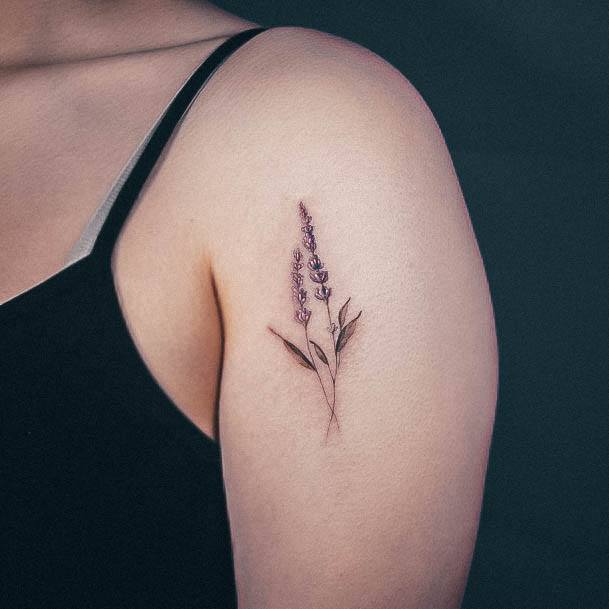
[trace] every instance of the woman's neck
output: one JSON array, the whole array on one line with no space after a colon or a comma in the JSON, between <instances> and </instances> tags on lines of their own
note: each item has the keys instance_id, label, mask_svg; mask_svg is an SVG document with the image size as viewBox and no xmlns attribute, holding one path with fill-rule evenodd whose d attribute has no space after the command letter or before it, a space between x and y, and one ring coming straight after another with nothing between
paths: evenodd
<instances>
[{"instance_id":1,"label":"woman's neck","mask_svg":"<svg viewBox=\"0 0 609 609\"><path fill-rule=\"evenodd\" d=\"M28 0L2 0L2 18L0 22L0 69L8 69L68 62L176 45L226 34L222 28L229 24L233 16L207 2L194 2L186 0Z\"/></svg>"}]
</instances>

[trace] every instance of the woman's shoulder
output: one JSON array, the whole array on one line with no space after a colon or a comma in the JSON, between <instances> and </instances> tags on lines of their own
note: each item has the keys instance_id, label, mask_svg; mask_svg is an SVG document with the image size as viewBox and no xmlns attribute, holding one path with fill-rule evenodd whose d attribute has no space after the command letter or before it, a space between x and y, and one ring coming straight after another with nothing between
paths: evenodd
<instances>
[{"instance_id":1,"label":"woman's shoulder","mask_svg":"<svg viewBox=\"0 0 609 609\"><path fill-rule=\"evenodd\" d=\"M446 163L448 159L444 138L429 106L405 74L373 50L348 39L320 30L297 26L269 27L234 51L213 74L189 110L180 139L180 159L194 181L208 182L217 175L222 185L241 189L243 179L251 189L253 182L272 179L280 188L283 179L289 179L294 189L299 179L312 180L312 172L303 174L304 167L328 170L350 159L354 162L366 151L368 160L394 154L396 145L402 149L406 140L412 144L412 150L426 148ZM276 174L283 162L289 163L290 171ZM230 174L230 184L224 178Z\"/></svg>"},{"instance_id":2,"label":"woman's shoulder","mask_svg":"<svg viewBox=\"0 0 609 609\"><path fill-rule=\"evenodd\" d=\"M374 179L379 188L431 189L447 191L459 201L460 196L450 156L441 130L429 106L405 74L373 50L348 39L324 31L298 26L280 26L266 29L239 48L212 75L185 118L177 156L181 169L171 174L182 194L180 183L187 179L193 216L198 217L207 232L220 217L226 219L227 201L235 202L233 209L238 210L245 191L250 209L256 208L260 216L287 200L316 192L323 186L329 191L350 179L352 184ZM214 230L206 242L223 241L223 231ZM236 210L234 221L243 223L245 216ZM423 204L412 199L413 206Z\"/></svg>"},{"instance_id":3,"label":"woman's shoulder","mask_svg":"<svg viewBox=\"0 0 609 609\"><path fill-rule=\"evenodd\" d=\"M229 109L242 107L252 111L260 111L267 120L284 120L283 114L273 114L273 110L288 106L294 122L310 120L310 113L324 106L328 111L325 119L331 119L332 110L342 117L346 111L375 114L376 104L385 102L401 105L400 110L430 114L426 103L407 77L389 61L371 49L349 39L321 30L298 26L278 26L267 28L239 48L228 58L206 86L206 90L212 90L219 95L218 103ZM198 106L206 106L211 95L204 94ZM190 114L196 118L200 110L195 106ZM243 30L259 26L251 25Z\"/></svg>"}]
</instances>

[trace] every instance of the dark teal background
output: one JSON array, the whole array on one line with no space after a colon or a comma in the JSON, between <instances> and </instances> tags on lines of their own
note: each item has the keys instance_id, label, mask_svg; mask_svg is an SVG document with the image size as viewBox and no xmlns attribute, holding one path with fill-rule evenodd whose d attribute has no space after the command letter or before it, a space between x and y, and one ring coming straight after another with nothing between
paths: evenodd
<instances>
[{"instance_id":1,"label":"dark teal background","mask_svg":"<svg viewBox=\"0 0 609 609\"><path fill-rule=\"evenodd\" d=\"M454 161L483 256L494 302L500 350L500 391L479 536L463 609L608 609L609 554L607 508L609 407L608 384L606 280L608 267L602 264L608 229L608 177L609 32L607 3L582 2L464 1L451 3L385 0L313 2L233 1L216 3L227 10L266 26L299 25L334 33L368 47L396 66L417 88L433 112L443 132Z\"/></svg>"}]
</instances>

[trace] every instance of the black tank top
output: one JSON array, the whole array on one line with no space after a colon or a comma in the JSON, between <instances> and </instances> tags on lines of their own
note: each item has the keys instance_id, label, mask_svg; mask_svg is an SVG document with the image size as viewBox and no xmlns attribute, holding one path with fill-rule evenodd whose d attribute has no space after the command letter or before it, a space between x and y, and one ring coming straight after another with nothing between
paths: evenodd
<instances>
[{"instance_id":1,"label":"black tank top","mask_svg":"<svg viewBox=\"0 0 609 609\"><path fill-rule=\"evenodd\" d=\"M233 51L266 28L252 28L227 39L202 63L179 90L146 141L138 158L119 185L116 197L89 254L0 306L0 431L1 471L0 606L10 608L196 608L222 609L236 607L234 576L219 445L193 424L166 395L143 362L127 328L115 291L110 258L123 224L162 151L188 107L215 70Z\"/></svg>"}]
</instances>

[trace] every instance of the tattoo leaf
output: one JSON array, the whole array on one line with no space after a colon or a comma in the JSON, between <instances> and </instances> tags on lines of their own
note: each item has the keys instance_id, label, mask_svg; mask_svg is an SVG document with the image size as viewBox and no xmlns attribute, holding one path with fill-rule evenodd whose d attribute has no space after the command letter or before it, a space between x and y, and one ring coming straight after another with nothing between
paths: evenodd
<instances>
[{"instance_id":1,"label":"tattoo leaf","mask_svg":"<svg viewBox=\"0 0 609 609\"><path fill-rule=\"evenodd\" d=\"M315 370L315 366L313 364L304 354L301 350L292 343L277 333L276 331L269 327L269 330L275 335L282 340L283 344L291 355L295 358L298 363L308 369Z\"/></svg>"},{"instance_id":2,"label":"tattoo leaf","mask_svg":"<svg viewBox=\"0 0 609 609\"><path fill-rule=\"evenodd\" d=\"M328 360L323 350L318 344L311 340L310 341L310 342L313 346L317 355L322 362L327 365L329 365Z\"/></svg>"},{"instance_id":3,"label":"tattoo leaf","mask_svg":"<svg viewBox=\"0 0 609 609\"><path fill-rule=\"evenodd\" d=\"M354 333L356 328L356 323L360 316L362 312L361 310L355 318L354 318L342 328L337 339L336 350L337 353L341 351L345 346Z\"/></svg>"},{"instance_id":4,"label":"tattoo leaf","mask_svg":"<svg viewBox=\"0 0 609 609\"><path fill-rule=\"evenodd\" d=\"M350 299L350 296L345 303L343 305L340 310L338 315L339 325L341 329L343 328L346 317L348 311L348 307Z\"/></svg>"}]
</instances>

